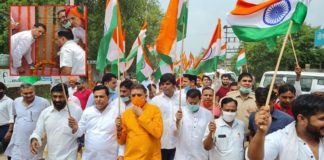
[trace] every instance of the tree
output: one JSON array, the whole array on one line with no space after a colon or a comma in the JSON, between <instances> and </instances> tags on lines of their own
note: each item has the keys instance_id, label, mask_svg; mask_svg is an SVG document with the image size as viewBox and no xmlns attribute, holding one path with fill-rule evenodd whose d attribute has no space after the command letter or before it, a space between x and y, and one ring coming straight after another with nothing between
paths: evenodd
<instances>
[{"instance_id":1,"label":"tree","mask_svg":"<svg viewBox=\"0 0 324 160\"><path fill-rule=\"evenodd\" d=\"M276 48L272 50L268 49L265 42L255 42L243 43L243 45L246 50L247 61L250 72L255 76L257 81L259 81L265 71L270 71L274 70L279 55L283 40L284 40L284 35L277 38ZM315 68L319 68L324 61L324 48L314 48L314 33L319 27L312 27L304 23L298 33L292 34L294 45L299 63L300 66L303 67L307 64L311 64ZM279 70L289 70L293 71L296 64L291 45L289 40L287 42L281 62ZM237 56L233 56L232 64L235 64Z\"/></svg>"}]
</instances>

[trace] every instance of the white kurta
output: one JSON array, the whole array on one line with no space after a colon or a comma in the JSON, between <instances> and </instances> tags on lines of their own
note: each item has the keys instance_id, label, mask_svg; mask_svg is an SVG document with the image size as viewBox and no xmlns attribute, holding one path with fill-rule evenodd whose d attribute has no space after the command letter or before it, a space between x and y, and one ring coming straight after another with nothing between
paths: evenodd
<instances>
[{"instance_id":1,"label":"white kurta","mask_svg":"<svg viewBox=\"0 0 324 160\"><path fill-rule=\"evenodd\" d=\"M34 44L35 39L33 38L31 30L26 30L28 31L23 31L15 34L11 36L11 51L12 59L11 70L12 74L17 74L17 71L16 71L18 67L22 66L22 57L26 57L25 58L28 64L32 64L33 62L31 54L32 46L33 42Z\"/></svg>"},{"instance_id":2,"label":"white kurta","mask_svg":"<svg viewBox=\"0 0 324 160\"><path fill-rule=\"evenodd\" d=\"M13 100L5 95L4 96L0 101L0 126L5 125L11 123L15 122L14 121L13 108Z\"/></svg>"},{"instance_id":3,"label":"white kurta","mask_svg":"<svg viewBox=\"0 0 324 160\"><path fill-rule=\"evenodd\" d=\"M25 107L23 103L23 98L19 97L14 100L14 108L13 112L16 117L14 125L13 134L10 142L5 152L5 154L13 158L11 159L13 160L29 160L38 159L42 157L42 153L37 154L39 155L34 156L30 151L30 143L29 138L36 126L37 121L42 111L50 105L48 101L45 99L37 96L36 95L34 100L29 106Z\"/></svg>"},{"instance_id":4,"label":"white kurta","mask_svg":"<svg viewBox=\"0 0 324 160\"><path fill-rule=\"evenodd\" d=\"M177 143L176 151L175 156L175 160L208 160L208 152L204 149L202 140L204 136L205 130L210 121L214 120L213 119L211 112L206 109L202 107L200 107L198 111L194 113L188 110L186 106L182 110L183 117L180 123L180 126L178 130Z\"/></svg>"},{"instance_id":5,"label":"white kurta","mask_svg":"<svg viewBox=\"0 0 324 160\"><path fill-rule=\"evenodd\" d=\"M214 139L213 140L214 144L213 148L209 151L209 159L214 160L243 160L244 158L244 150L243 146L244 138L244 124L241 120L235 119L231 127L224 121L222 117L221 117L213 121L216 123L216 131L214 135ZM203 141L207 137L209 133L209 129L207 125L205 132L204 138Z\"/></svg>"},{"instance_id":6,"label":"white kurta","mask_svg":"<svg viewBox=\"0 0 324 160\"><path fill-rule=\"evenodd\" d=\"M99 160L104 160L109 159L113 160L117 158L118 154L118 148L120 147L117 142L117 133L115 125L115 120L118 115L118 106L113 104L107 106L105 110L101 113L95 106L89 107L85 109L79 122L79 127L77 133L78 138L84 134L85 134L85 150L82 157L83 160L88 160L92 159ZM121 108L121 113L125 110L123 105Z\"/></svg>"},{"instance_id":7,"label":"white kurta","mask_svg":"<svg viewBox=\"0 0 324 160\"><path fill-rule=\"evenodd\" d=\"M175 92L173 96L171 98L167 96L163 93L163 94L156 96L152 99L151 103L154 104L159 107L162 114L163 124L163 134L161 140L161 148L164 149L172 149L176 148L176 119L175 117L176 113L179 109L179 96L178 92Z\"/></svg>"},{"instance_id":8,"label":"white kurta","mask_svg":"<svg viewBox=\"0 0 324 160\"><path fill-rule=\"evenodd\" d=\"M70 41L65 42L63 46L61 47L60 52L60 68L65 67L71 67L72 69L71 74L78 75L85 75L85 63L86 65L85 56L85 51L76 43L72 40L68 40Z\"/></svg>"},{"instance_id":9,"label":"white kurta","mask_svg":"<svg viewBox=\"0 0 324 160\"><path fill-rule=\"evenodd\" d=\"M77 151L78 145L77 140L77 136L72 134L72 129L68 125L68 120L69 116L67 107L59 111L52 106L50 106L43 111L38 119L36 128L32 134L29 139L36 138L41 145L42 143L41 137L45 133L47 138L48 156L47 160L77 160ZM69 104L71 116L77 120L81 119L82 111L81 107Z\"/></svg>"},{"instance_id":10,"label":"white kurta","mask_svg":"<svg viewBox=\"0 0 324 160\"><path fill-rule=\"evenodd\" d=\"M265 137L264 148L264 160L272 160L277 158L277 156L279 160L287 160L285 159L294 160L315 160L315 157L312 151L307 143L306 143L300 138L298 136L295 129L296 123L292 122L284 128L270 134L269 134ZM318 151L319 156L319 160L323 160L324 158L324 138L321 138L319 142ZM247 156L246 159L248 159Z\"/></svg>"}]
</instances>

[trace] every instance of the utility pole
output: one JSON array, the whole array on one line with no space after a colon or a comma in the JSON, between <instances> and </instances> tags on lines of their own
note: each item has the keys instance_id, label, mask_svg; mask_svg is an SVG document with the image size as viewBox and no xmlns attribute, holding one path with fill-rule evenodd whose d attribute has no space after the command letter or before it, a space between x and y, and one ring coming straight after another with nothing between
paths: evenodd
<instances>
[{"instance_id":1,"label":"utility pole","mask_svg":"<svg viewBox=\"0 0 324 160\"><path fill-rule=\"evenodd\" d=\"M225 35L225 41L227 44L225 55L224 65L224 69L227 70L227 54L237 54L239 52L240 48L240 43L241 43L239 39L236 36L232 30L232 27L230 26L224 25L226 26L223 26L224 31Z\"/></svg>"}]
</instances>

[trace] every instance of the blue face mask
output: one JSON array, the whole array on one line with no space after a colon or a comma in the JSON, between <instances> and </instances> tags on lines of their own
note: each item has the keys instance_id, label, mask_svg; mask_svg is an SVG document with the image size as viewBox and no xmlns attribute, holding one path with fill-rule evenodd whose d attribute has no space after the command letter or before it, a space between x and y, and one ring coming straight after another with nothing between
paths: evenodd
<instances>
[{"instance_id":1,"label":"blue face mask","mask_svg":"<svg viewBox=\"0 0 324 160\"><path fill-rule=\"evenodd\" d=\"M252 88L248 88L246 87L240 86L240 91L241 93L248 94L252 92Z\"/></svg>"},{"instance_id":2,"label":"blue face mask","mask_svg":"<svg viewBox=\"0 0 324 160\"><path fill-rule=\"evenodd\" d=\"M188 86L184 87L185 94L186 93L187 93L190 88L191 87Z\"/></svg>"},{"instance_id":3,"label":"blue face mask","mask_svg":"<svg viewBox=\"0 0 324 160\"><path fill-rule=\"evenodd\" d=\"M65 24L62 25L65 29L69 29L72 25L70 21L68 19Z\"/></svg>"},{"instance_id":4,"label":"blue face mask","mask_svg":"<svg viewBox=\"0 0 324 160\"><path fill-rule=\"evenodd\" d=\"M129 97L121 97L121 99L123 102L127 102L131 100L130 99Z\"/></svg>"},{"instance_id":5,"label":"blue face mask","mask_svg":"<svg viewBox=\"0 0 324 160\"><path fill-rule=\"evenodd\" d=\"M195 105L189 104L187 104L188 109L193 112L195 112L199 110L200 105L196 104Z\"/></svg>"},{"instance_id":6,"label":"blue face mask","mask_svg":"<svg viewBox=\"0 0 324 160\"><path fill-rule=\"evenodd\" d=\"M118 93L116 91L111 89L110 87L109 89L109 93L116 94L114 93Z\"/></svg>"}]
</instances>

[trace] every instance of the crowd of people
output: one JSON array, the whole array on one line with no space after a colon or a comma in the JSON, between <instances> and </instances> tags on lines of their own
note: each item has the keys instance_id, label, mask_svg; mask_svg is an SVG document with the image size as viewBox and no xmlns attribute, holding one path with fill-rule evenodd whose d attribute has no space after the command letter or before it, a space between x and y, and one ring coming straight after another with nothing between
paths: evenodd
<instances>
[{"instance_id":1,"label":"crowd of people","mask_svg":"<svg viewBox=\"0 0 324 160\"><path fill-rule=\"evenodd\" d=\"M13 160L31 160L42 159L47 145L47 160L76 160L78 152L82 152L82 160L104 160L108 159L141 160L241 160L246 159L257 160L278 158L282 160L313 159L317 160L324 159L324 90L316 90L309 94L301 95L300 83L301 69L296 67L296 77L295 85L285 84L278 85L271 94L270 103L266 104L269 88L253 88L254 78L250 73L241 73L235 83L229 74L216 74L212 77L184 74L182 78L178 79L171 73L163 74L156 84L153 80L147 86L126 78L119 83L115 74L107 73L102 77L102 81L91 90L87 88L84 79L70 76L66 84L57 84L51 88L51 103L47 100L36 95L35 86L28 84L22 84L20 88L21 96L13 100L6 96L7 87L0 82L0 136L3 153Z\"/></svg>"}]
</instances>

